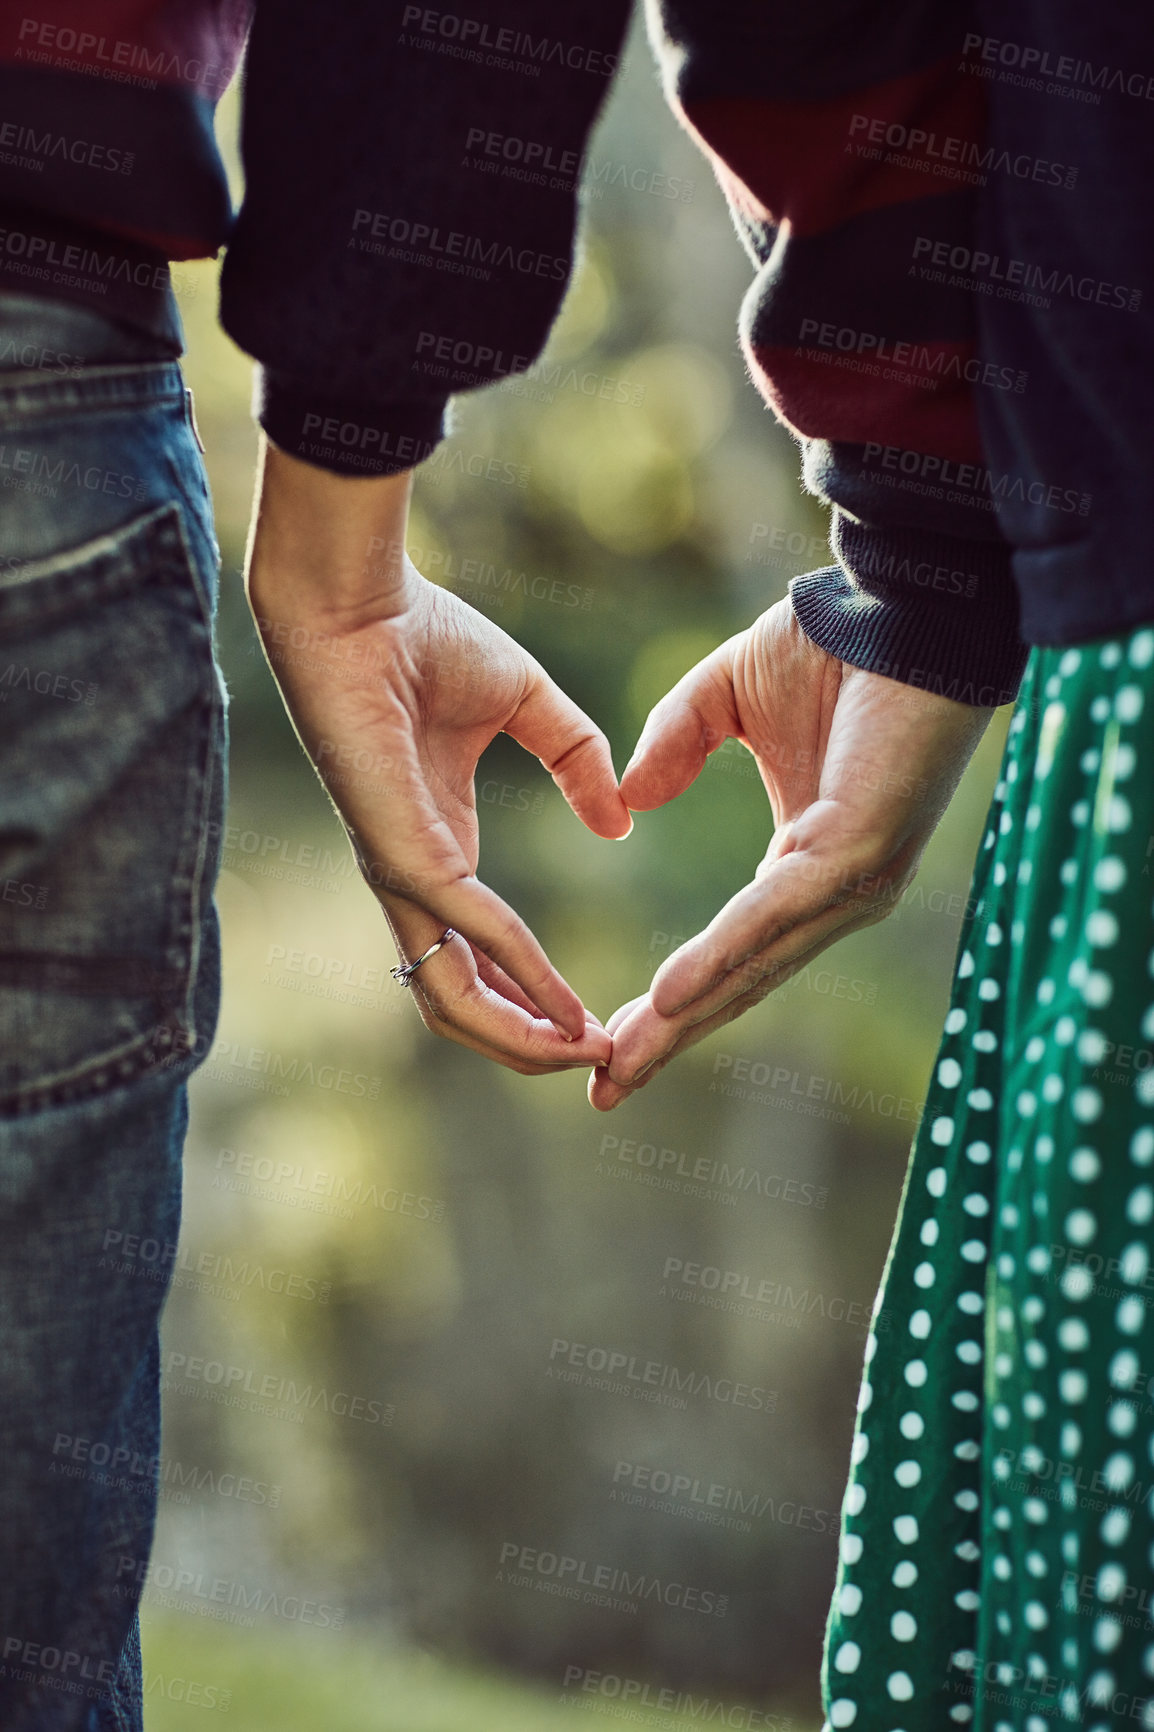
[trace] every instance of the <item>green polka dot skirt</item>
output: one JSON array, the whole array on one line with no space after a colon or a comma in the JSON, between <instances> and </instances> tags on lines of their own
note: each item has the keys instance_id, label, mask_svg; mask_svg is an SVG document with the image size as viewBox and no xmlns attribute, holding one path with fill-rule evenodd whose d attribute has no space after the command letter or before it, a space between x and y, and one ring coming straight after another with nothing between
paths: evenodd
<instances>
[{"instance_id":1,"label":"green polka dot skirt","mask_svg":"<svg viewBox=\"0 0 1154 1732\"><path fill-rule=\"evenodd\" d=\"M959 943L951 999L923 1118L913 1148L866 1350L822 1669L823 1732L950 1732L1049 1732L1064 1725L1095 1732L1154 1727L1154 1003L1154 750L1154 629L1116 639L1031 653L1011 725Z\"/></svg>"}]
</instances>

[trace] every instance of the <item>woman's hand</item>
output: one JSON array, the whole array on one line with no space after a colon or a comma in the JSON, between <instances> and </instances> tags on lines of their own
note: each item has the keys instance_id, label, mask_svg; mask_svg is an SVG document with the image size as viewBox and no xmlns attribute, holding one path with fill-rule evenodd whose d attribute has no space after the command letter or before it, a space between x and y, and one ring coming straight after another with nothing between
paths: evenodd
<instances>
[{"instance_id":1,"label":"woman's hand","mask_svg":"<svg viewBox=\"0 0 1154 1732\"><path fill-rule=\"evenodd\" d=\"M621 784L622 797L635 812L659 807L686 790L723 739L735 737L753 753L770 800L775 825L772 840L751 884L736 894L707 928L663 962L647 994L618 1009L606 1024L614 1040L611 1061L591 1075L588 1096L595 1107L608 1111L663 1068L679 1051L740 1015L840 937L884 918L915 873L920 857L993 713L843 663L819 648L800 629L787 596L691 670L651 712Z\"/></svg>"}]
</instances>

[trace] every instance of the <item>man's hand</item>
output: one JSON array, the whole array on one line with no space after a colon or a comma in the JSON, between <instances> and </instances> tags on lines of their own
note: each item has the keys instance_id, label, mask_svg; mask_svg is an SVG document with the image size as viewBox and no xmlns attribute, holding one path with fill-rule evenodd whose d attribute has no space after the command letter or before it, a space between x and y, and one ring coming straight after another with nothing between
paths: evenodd
<instances>
[{"instance_id":1,"label":"man's hand","mask_svg":"<svg viewBox=\"0 0 1154 1732\"><path fill-rule=\"evenodd\" d=\"M760 1001L836 939L885 917L915 873L920 857L993 713L845 664L820 649L800 630L787 597L692 669L651 712L620 788L631 810L651 810L682 794L726 737L736 738L753 753L770 800L775 828L768 851L751 884L736 894L702 933L684 945L658 969L648 994L618 1009L606 1025L613 1038L612 1058L590 1076L589 1099L606 1111L653 1077L676 1054Z\"/></svg>"},{"instance_id":2,"label":"man's hand","mask_svg":"<svg viewBox=\"0 0 1154 1732\"><path fill-rule=\"evenodd\" d=\"M477 879L478 828L473 779L481 751L503 730L543 762L578 817L598 836L622 839L633 823L618 790L606 738L524 650L483 615L420 576L403 551L411 476L344 479L266 446L247 567L248 596L275 676L299 737L342 816L364 875L382 906L403 959L415 960L451 926L458 935L423 964L410 983L426 1026L519 1072L535 1074L608 1060L610 1037L555 969L519 915Z\"/></svg>"}]
</instances>

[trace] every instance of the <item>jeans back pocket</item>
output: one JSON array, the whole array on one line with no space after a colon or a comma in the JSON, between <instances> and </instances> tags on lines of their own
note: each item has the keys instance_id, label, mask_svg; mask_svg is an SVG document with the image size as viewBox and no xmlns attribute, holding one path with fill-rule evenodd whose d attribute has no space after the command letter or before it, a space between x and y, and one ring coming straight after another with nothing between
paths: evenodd
<instances>
[{"instance_id":1,"label":"jeans back pocket","mask_svg":"<svg viewBox=\"0 0 1154 1732\"><path fill-rule=\"evenodd\" d=\"M202 1036L195 1023L197 967L218 858L223 788L223 695L213 656L210 606L190 547L181 505L170 501L112 532L20 568L18 580L0 587L0 1113L24 1113L78 1099L187 1058Z\"/></svg>"}]
</instances>

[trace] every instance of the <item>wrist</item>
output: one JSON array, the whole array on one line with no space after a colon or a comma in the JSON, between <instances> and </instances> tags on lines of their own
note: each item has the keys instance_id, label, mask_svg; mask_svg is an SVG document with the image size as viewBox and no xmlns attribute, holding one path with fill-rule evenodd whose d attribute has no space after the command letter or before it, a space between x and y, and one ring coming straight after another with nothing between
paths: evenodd
<instances>
[{"instance_id":1,"label":"wrist","mask_svg":"<svg viewBox=\"0 0 1154 1732\"><path fill-rule=\"evenodd\" d=\"M245 568L246 593L254 614L290 618L306 616L355 627L363 617L385 618L403 609L414 572L404 557L412 471L377 477L349 477L325 470L288 454L263 437Z\"/></svg>"}]
</instances>

